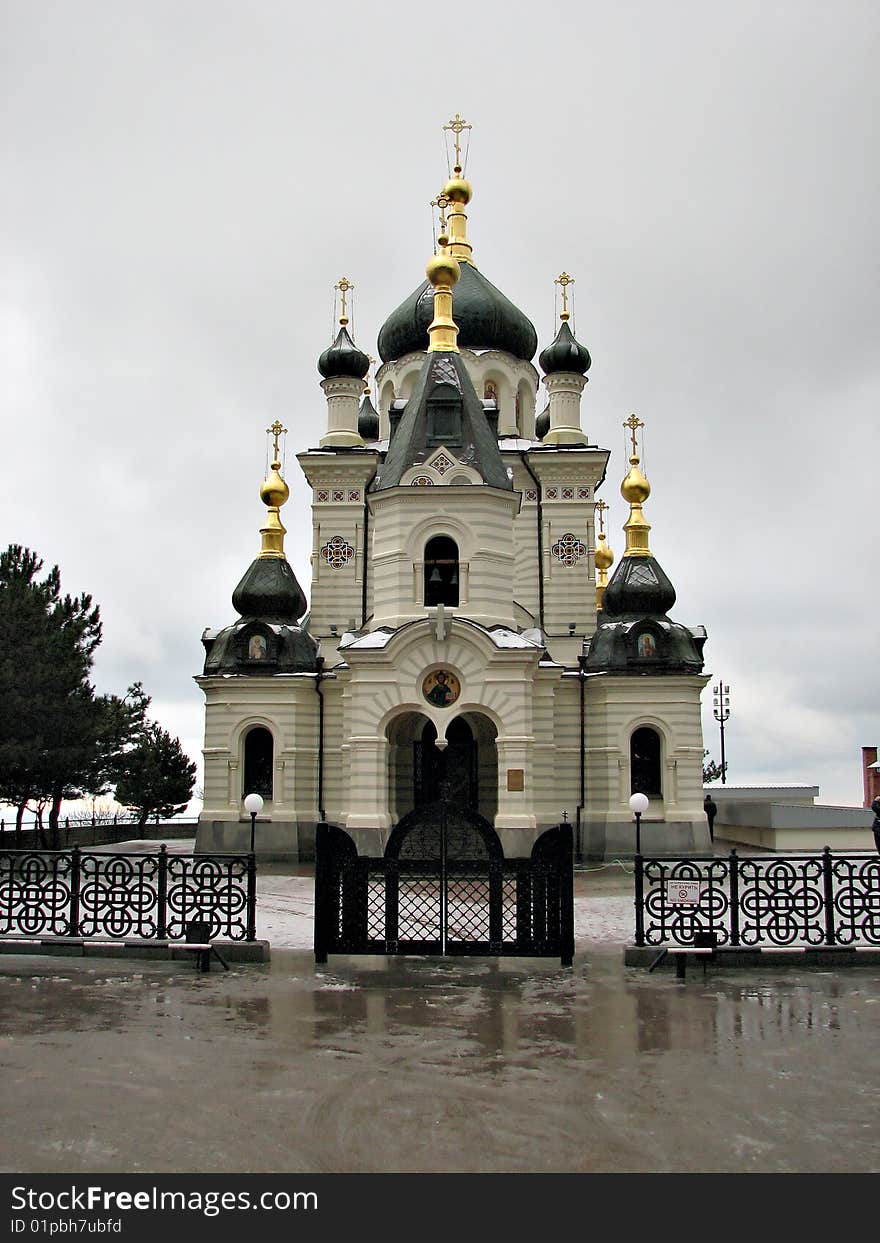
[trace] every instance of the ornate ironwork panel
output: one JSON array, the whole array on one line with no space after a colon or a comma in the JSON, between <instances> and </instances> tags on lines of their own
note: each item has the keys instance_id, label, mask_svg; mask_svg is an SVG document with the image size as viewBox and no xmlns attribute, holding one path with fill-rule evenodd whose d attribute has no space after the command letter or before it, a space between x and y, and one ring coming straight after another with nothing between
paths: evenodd
<instances>
[{"instance_id":1,"label":"ornate ironwork panel","mask_svg":"<svg viewBox=\"0 0 880 1243\"><path fill-rule=\"evenodd\" d=\"M834 915L834 940L839 945L864 944L880 946L880 858L873 855L862 859L834 857L831 868Z\"/></svg>"},{"instance_id":2,"label":"ornate ironwork panel","mask_svg":"<svg viewBox=\"0 0 880 1243\"><path fill-rule=\"evenodd\" d=\"M78 847L69 852L0 852L0 935L41 936L66 936L87 939L185 939L187 922L195 919L209 922L211 939L247 940L255 938L255 866L251 856L170 856L163 845L155 854L83 853Z\"/></svg>"},{"instance_id":3,"label":"ornate ironwork panel","mask_svg":"<svg viewBox=\"0 0 880 1243\"><path fill-rule=\"evenodd\" d=\"M72 872L73 858L72 853L52 854L37 852L9 852L0 854L0 934L31 937L71 935L71 896L74 888Z\"/></svg>"},{"instance_id":4,"label":"ornate ironwork panel","mask_svg":"<svg viewBox=\"0 0 880 1243\"><path fill-rule=\"evenodd\" d=\"M698 936L713 934L717 945L750 948L880 945L880 859L875 855L835 855L827 846L819 855L741 856L733 849L728 856L681 860L636 858L636 945L694 945ZM698 901L678 900L676 882L697 882Z\"/></svg>"}]
</instances>

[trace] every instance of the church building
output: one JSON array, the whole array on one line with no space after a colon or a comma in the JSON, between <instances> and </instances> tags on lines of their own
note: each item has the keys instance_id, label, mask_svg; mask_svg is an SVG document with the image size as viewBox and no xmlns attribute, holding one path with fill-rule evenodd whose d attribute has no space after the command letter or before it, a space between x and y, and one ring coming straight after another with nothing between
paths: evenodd
<instances>
[{"instance_id":1,"label":"church building","mask_svg":"<svg viewBox=\"0 0 880 1243\"><path fill-rule=\"evenodd\" d=\"M624 549L613 575L601 497L611 454L597 443L617 428L594 428L581 406L591 356L571 331L566 272L559 277L563 305L557 335L540 353L534 325L480 272L468 237L471 185L463 176L460 136L466 125L458 116L447 127L455 135L455 168L439 199L440 233L423 282L389 316L378 335L377 410L365 385L370 360L350 336L344 277L338 335L317 361L327 408L326 434L296 456L312 498L311 607L285 556L281 508L290 496L280 457L281 423L272 425L272 465L259 493L267 510L260 551L231 595L238 620L203 635L206 663L197 681L206 696L204 801L196 850L247 850L251 824L242 800L254 792L265 801L256 823L256 852L263 858L311 859L317 822L343 828L363 855L380 855L401 818L443 800L477 814L495 830L507 857L527 856L545 829L568 818L581 858L632 855L635 846L629 796L638 790L650 799L641 823L644 853L705 852L710 844L703 807L701 703L704 631L671 620L676 591L651 551L644 509L651 488L640 467L637 417L627 419L632 449L620 490L629 507Z\"/></svg>"}]
</instances>

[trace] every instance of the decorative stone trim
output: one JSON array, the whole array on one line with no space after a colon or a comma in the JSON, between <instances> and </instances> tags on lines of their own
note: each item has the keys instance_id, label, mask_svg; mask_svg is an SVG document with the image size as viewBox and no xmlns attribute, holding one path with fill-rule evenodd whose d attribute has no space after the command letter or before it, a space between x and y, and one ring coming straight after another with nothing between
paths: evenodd
<instances>
[{"instance_id":1,"label":"decorative stone trim","mask_svg":"<svg viewBox=\"0 0 880 1243\"><path fill-rule=\"evenodd\" d=\"M442 476L451 468L456 464L446 453L442 452L431 460L428 464L435 471Z\"/></svg>"},{"instance_id":2,"label":"decorative stone trim","mask_svg":"<svg viewBox=\"0 0 880 1243\"><path fill-rule=\"evenodd\" d=\"M316 501L320 503L326 503L329 499L329 492L326 490L319 490L316 494Z\"/></svg>"},{"instance_id":3,"label":"decorative stone trim","mask_svg":"<svg viewBox=\"0 0 880 1243\"><path fill-rule=\"evenodd\" d=\"M343 537L336 535L329 540L320 548L320 555L330 568L343 568L351 561L355 554L355 549Z\"/></svg>"},{"instance_id":4,"label":"decorative stone trim","mask_svg":"<svg viewBox=\"0 0 880 1243\"><path fill-rule=\"evenodd\" d=\"M335 503L344 502L345 498L345 493L341 490L334 490L332 493L332 501Z\"/></svg>"},{"instance_id":5,"label":"decorative stone trim","mask_svg":"<svg viewBox=\"0 0 880 1243\"><path fill-rule=\"evenodd\" d=\"M582 487L577 489L577 500L589 500L591 496L591 492L590 488Z\"/></svg>"},{"instance_id":6,"label":"decorative stone trim","mask_svg":"<svg viewBox=\"0 0 880 1243\"><path fill-rule=\"evenodd\" d=\"M554 500L558 499L559 494L559 490L554 487L546 490L545 496L547 500Z\"/></svg>"},{"instance_id":7,"label":"decorative stone trim","mask_svg":"<svg viewBox=\"0 0 880 1243\"><path fill-rule=\"evenodd\" d=\"M359 502L361 498L360 489L350 489L348 492L348 502Z\"/></svg>"},{"instance_id":8,"label":"decorative stone trim","mask_svg":"<svg viewBox=\"0 0 880 1243\"><path fill-rule=\"evenodd\" d=\"M419 475L410 481L410 486L415 487L421 487L434 486L434 480L425 475Z\"/></svg>"},{"instance_id":9,"label":"decorative stone trim","mask_svg":"<svg viewBox=\"0 0 880 1243\"><path fill-rule=\"evenodd\" d=\"M551 555L562 564L568 566L574 566L587 552L586 545L571 532L567 532L551 546Z\"/></svg>"},{"instance_id":10,"label":"decorative stone trim","mask_svg":"<svg viewBox=\"0 0 880 1243\"><path fill-rule=\"evenodd\" d=\"M533 489L527 489L524 494L527 501L536 502L538 498L537 490Z\"/></svg>"}]
</instances>

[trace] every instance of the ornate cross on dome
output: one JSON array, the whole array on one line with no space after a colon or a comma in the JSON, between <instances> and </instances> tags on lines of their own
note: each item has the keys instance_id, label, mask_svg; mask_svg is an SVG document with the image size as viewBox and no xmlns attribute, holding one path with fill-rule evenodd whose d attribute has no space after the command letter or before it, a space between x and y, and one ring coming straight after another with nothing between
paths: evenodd
<instances>
[{"instance_id":1,"label":"ornate cross on dome","mask_svg":"<svg viewBox=\"0 0 880 1243\"><path fill-rule=\"evenodd\" d=\"M451 201L445 193L441 192L436 199L431 201L431 206L439 208L440 218L440 235L446 235L446 217L445 212Z\"/></svg>"},{"instance_id":2,"label":"ornate cross on dome","mask_svg":"<svg viewBox=\"0 0 880 1243\"><path fill-rule=\"evenodd\" d=\"M279 439L282 434L286 434L288 429L284 427L280 421L276 419L270 427L266 429L268 435L272 435L274 440L273 452L275 462L279 461Z\"/></svg>"},{"instance_id":3,"label":"ornate cross on dome","mask_svg":"<svg viewBox=\"0 0 880 1243\"><path fill-rule=\"evenodd\" d=\"M638 452L636 437L637 429L646 427L644 422L639 420L633 412L628 419L623 424L624 428L629 428L632 441L632 456L637 458Z\"/></svg>"},{"instance_id":4,"label":"ornate cross on dome","mask_svg":"<svg viewBox=\"0 0 880 1243\"><path fill-rule=\"evenodd\" d=\"M601 499L595 504L599 526L599 534L604 536L604 513L610 507Z\"/></svg>"},{"instance_id":5,"label":"ornate cross on dome","mask_svg":"<svg viewBox=\"0 0 880 1243\"><path fill-rule=\"evenodd\" d=\"M349 282L347 278L343 275L334 288L341 294L341 307L340 324L344 326L348 323L346 298L348 293L354 289L354 285Z\"/></svg>"},{"instance_id":6,"label":"ornate cross on dome","mask_svg":"<svg viewBox=\"0 0 880 1243\"><path fill-rule=\"evenodd\" d=\"M460 171L461 167L460 137L463 130L472 130L472 125L466 122L461 118L459 113L456 113L455 117L448 122L443 128L444 131L452 131L454 135L455 149L455 165L456 171Z\"/></svg>"},{"instance_id":7,"label":"ornate cross on dome","mask_svg":"<svg viewBox=\"0 0 880 1243\"><path fill-rule=\"evenodd\" d=\"M567 321L570 317L568 309L567 292L567 287L574 283L574 278L564 271L555 279L554 283L560 285L562 290L563 308L560 314L560 320Z\"/></svg>"}]
</instances>

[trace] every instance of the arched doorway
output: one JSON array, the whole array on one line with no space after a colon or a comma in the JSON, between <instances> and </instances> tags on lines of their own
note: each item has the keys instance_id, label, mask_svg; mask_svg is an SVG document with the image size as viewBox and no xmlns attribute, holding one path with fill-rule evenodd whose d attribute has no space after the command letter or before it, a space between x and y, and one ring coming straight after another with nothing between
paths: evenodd
<instances>
[{"instance_id":1,"label":"arched doorway","mask_svg":"<svg viewBox=\"0 0 880 1243\"><path fill-rule=\"evenodd\" d=\"M414 808L439 801L442 796L449 802L473 811L478 811L477 748L473 732L463 715L452 721L446 731L447 747L442 750L436 746L437 732L432 722L427 721L419 738L414 743Z\"/></svg>"},{"instance_id":2,"label":"arched doorway","mask_svg":"<svg viewBox=\"0 0 880 1243\"><path fill-rule=\"evenodd\" d=\"M386 732L388 740L388 809L392 820L396 822L417 808L440 802L441 782L446 781L446 798L449 803L480 815L491 823L498 809L498 753L495 743L497 731L488 717L479 712L464 712L446 726L446 749L437 747L437 731L434 723L420 712L406 712L389 723Z\"/></svg>"}]
</instances>

